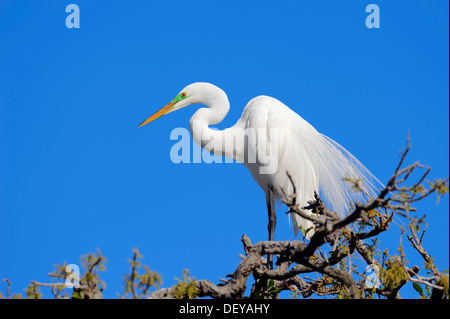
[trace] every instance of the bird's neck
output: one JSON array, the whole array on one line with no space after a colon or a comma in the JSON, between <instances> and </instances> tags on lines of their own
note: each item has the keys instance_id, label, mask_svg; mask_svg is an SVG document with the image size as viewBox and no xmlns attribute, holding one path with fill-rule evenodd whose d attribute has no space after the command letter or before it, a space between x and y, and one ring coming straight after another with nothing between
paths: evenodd
<instances>
[{"instance_id":1,"label":"bird's neck","mask_svg":"<svg viewBox=\"0 0 450 319\"><path fill-rule=\"evenodd\" d=\"M200 108L192 117L190 121L190 126L191 134L195 142L203 148L219 156L228 156L224 153L225 131L214 130L209 127L209 125L214 125L223 121L229 111L230 105L227 96L220 88L217 92L213 92L213 94L207 94L202 98L201 98L196 102L208 106L208 108Z\"/></svg>"},{"instance_id":2,"label":"bird's neck","mask_svg":"<svg viewBox=\"0 0 450 319\"><path fill-rule=\"evenodd\" d=\"M220 90L218 92L211 97L206 96L200 98L195 102L208 106L208 108L201 108L192 116L191 121L198 121L207 126L217 124L223 121L227 114L229 110L230 106L228 99L224 92Z\"/></svg>"}]
</instances>

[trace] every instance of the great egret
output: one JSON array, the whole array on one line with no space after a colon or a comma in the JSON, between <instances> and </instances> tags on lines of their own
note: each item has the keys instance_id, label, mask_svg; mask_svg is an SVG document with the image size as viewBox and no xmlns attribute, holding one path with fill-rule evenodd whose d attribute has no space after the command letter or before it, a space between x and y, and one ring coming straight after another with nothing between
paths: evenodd
<instances>
[{"instance_id":1,"label":"great egret","mask_svg":"<svg viewBox=\"0 0 450 319\"><path fill-rule=\"evenodd\" d=\"M220 131L212 129L208 126L220 123L228 113L230 105L226 93L213 84L200 82L188 85L168 104L141 123L139 127L149 123L163 115L173 112L189 105L202 103L210 108L199 108L190 120L190 128L193 139L200 146L216 155L230 157L243 164L247 167L256 181L265 192L269 218L269 240L273 240L276 222L273 199L283 199L288 202L294 189L291 180L295 183L296 201L300 209L306 205L308 200L314 199L314 191L319 192L331 207L342 217L348 212L350 200L358 200L365 196L374 196L376 191L375 184L379 182L355 157L337 143L319 132L301 117L277 99L267 96L259 96L251 100L245 107L241 117L233 127ZM295 235L296 237L299 229L306 231L306 238L310 238L314 232L313 222L296 214L291 214ZM360 192L355 192L345 180L346 177L359 181Z\"/></svg>"}]
</instances>

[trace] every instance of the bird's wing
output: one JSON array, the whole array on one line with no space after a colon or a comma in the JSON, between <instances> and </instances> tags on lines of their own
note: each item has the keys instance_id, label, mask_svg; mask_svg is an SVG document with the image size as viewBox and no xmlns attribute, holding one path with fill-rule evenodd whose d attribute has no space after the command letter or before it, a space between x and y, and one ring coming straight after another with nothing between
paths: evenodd
<instances>
[{"instance_id":1,"label":"bird's wing","mask_svg":"<svg viewBox=\"0 0 450 319\"><path fill-rule=\"evenodd\" d=\"M370 197L374 197L378 191L383 185L360 161L342 146L330 138L320 133L296 113L289 109L289 129L292 133L286 136L289 141L290 148L288 153L296 159L289 163L295 167L292 170L300 169L295 178L300 179L305 177L309 178L311 174L305 171L311 169L315 171L316 184L315 189L331 208L335 210L341 217L345 216L349 210L351 201L362 201ZM297 181L301 187L305 187L304 181ZM299 161L309 162L308 166ZM355 187L355 182L359 184ZM300 154L304 152L308 154Z\"/></svg>"},{"instance_id":2,"label":"bird's wing","mask_svg":"<svg viewBox=\"0 0 450 319\"><path fill-rule=\"evenodd\" d=\"M243 115L246 120L246 127L248 139L247 152L256 154L257 164L247 163L248 168L257 182L266 192L269 185L274 187L276 197L289 201L285 195L293 195L294 187L288 174L290 174L295 184L295 194L300 207L305 206L308 200L313 199L314 192L318 187L316 168L310 156L311 152L306 148L307 144L301 143L296 134L296 130L292 130L292 116L297 115L277 100L269 97L262 96L252 100L248 105ZM302 218L295 214L291 214L293 228L296 236L300 226L305 230L313 228L313 223L309 220ZM313 231L307 232L307 238L312 237ZM310 125L305 121L306 126Z\"/></svg>"},{"instance_id":3,"label":"bird's wing","mask_svg":"<svg viewBox=\"0 0 450 319\"><path fill-rule=\"evenodd\" d=\"M250 134L248 145L249 150L257 153L260 159L263 152L275 152L276 163L277 167L276 171L266 174L261 174L261 164L247 165L253 176L263 189L267 189L267 185L272 185L278 195L282 198L293 193L294 189L291 180L286 173L290 174L295 185L295 192L297 203L301 207L314 198L314 192L318 191L329 207L334 210L342 217L346 215L349 210L351 201L360 201L375 195L382 183L349 152L335 141L320 133L311 125L296 113L279 101L273 98L262 96L252 100L247 106L245 111L246 129L257 133ZM296 225L302 225L306 230L313 224L297 216L293 219L295 232ZM354 183L349 183L348 179L358 182L359 190L354 188ZM261 134L257 129L263 129ZM289 201L289 197L284 199Z\"/></svg>"}]
</instances>

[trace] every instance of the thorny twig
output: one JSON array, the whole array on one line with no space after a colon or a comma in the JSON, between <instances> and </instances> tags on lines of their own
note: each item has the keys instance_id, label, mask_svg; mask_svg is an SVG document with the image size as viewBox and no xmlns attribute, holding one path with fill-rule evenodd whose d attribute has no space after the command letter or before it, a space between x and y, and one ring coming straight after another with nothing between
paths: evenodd
<instances>
[{"instance_id":1,"label":"thorny twig","mask_svg":"<svg viewBox=\"0 0 450 319\"><path fill-rule=\"evenodd\" d=\"M252 244L249 238L243 234L241 239L245 253L235 271L217 285L208 280L199 280L194 282L198 292L197 297L228 298L242 298L246 290L248 277L252 275L255 279L250 298L269 298L275 296L282 290L289 290L306 297L315 294L319 296L335 295L340 297L359 298L366 294L376 294L388 298L398 298L400 288L410 281L416 284L423 284L433 289L431 298L448 298L448 292L442 283L442 278L449 275L439 271L422 245L424 231L419 238L414 228L424 222L424 217L418 218L409 214L416 209L410 205L434 193L438 192L438 198L448 191L448 179L428 183L428 188L424 186L430 169L417 162L403 168L403 164L410 149L409 141L393 174L386 185L375 198L368 198L364 203L354 202L352 211L342 219L325 205L317 193L307 206L298 207L297 202L295 185L290 174L286 172L293 186L293 195L284 194L288 200L289 214L297 214L314 222L316 228L308 243L303 240L285 241L265 241ZM406 267L404 255L400 250L400 256L391 257L386 249L382 254L376 251L376 236L387 230L395 215L408 219L410 223L411 236L407 236L411 244L422 256L432 276L426 277L419 275L419 266ZM366 274L357 272L354 267L354 252L359 254L367 265L375 265L381 268L381 285L369 288L361 280L367 280ZM159 289L149 294L149 298L174 298L175 286ZM403 185L419 169L425 170L411 187ZM269 254L277 256L276 269L268 269L266 257ZM396 270L405 276L400 280L387 281ZM93 272L100 263L100 253L98 260L91 260L89 271ZM298 275L311 273L321 274L317 279L303 278ZM35 285L56 287L54 285L34 282ZM344 263L352 255L352 263ZM137 295L132 286L132 293L135 299ZM353 275L357 275L361 279L356 281ZM366 242L372 240L372 245ZM132 267L132 274L136 269ZM131 281L136 278L132 275Z\"/></svg>"},{"instance_id":2,"label":"thorny twig","mask_svg":"<svg viewBox=\"0 0 450 319\"><path fill-rule=\"evenodd\" d=\"M317 193L307 206L299 208L296 201L296 188L288 171L287 176L292 181L293 195L284 194L284 198L288 198L289 214L295 213L314 222L316 226L314 234L306 245L300 241L284 242L260 242L253 246L245 234L242 239L246 256L241 256L243 259L229 280L217 286L208 281L199 281L198 286L201 291L200 296L207 296L225 298L241 298L245 290L247 277L252 273L258 283L260 281L275 280L275 286L284 289L292 289L293 278L298 279L300 274L319 272L323 277L312 282L296 281L296 291L306 297L314 293L320 296L343 293L342 289L325 286L331 278L341 283L347 297L359 298L358 286L362 292L370 290L389 298L398 296L398 290L408 281L424 284L439 290L444 289L436 282L441 275L436 268L432 268L434 276L427 278L418 275L418 267L408 268L404 266L409 279L390 289L377 287L369 289L356 283L352 277L352 265L346 266L347 271L341 270L335 266L356 251L368 265L376 264L373 249L362 241L375 237L388 229L394 215L398 215L420 225L425 219L409 216L415 209L411 204L428 196L448 186L448 179L431 184L427 190L422 185L431 170L417 162L402 168L405 159L411 147L408 142L393 175L376 198L368 198L365 203L354 203L354 209L345 217L340 219L337 214L326 207ZM423 234L419 240L414 231L412 237L407 237L427 262L431 260L421 245ZM274 271L267 268L263 256L269 253L278 255L277 267ZM408 180L416 169L426 169L415 184L411 187L399 185ZM328 256L323 252L317 253L325 243L329 243L332 248ZM367 231L356 231L351 225L357 223L366 226ZM307 213L308 209L313 214Z\"/></svg>"}]
</instances>

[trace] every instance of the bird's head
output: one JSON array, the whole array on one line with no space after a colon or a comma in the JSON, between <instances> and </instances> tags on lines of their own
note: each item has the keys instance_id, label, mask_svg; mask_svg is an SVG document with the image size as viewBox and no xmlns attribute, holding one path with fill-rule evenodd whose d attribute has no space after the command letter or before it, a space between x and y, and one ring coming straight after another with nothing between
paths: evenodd
<instances>
[{"instance_id":1,"label":"bird's head","mask_svg":"<svg viewBox=\"0 0 450 319\"><path fill-rule=\"evenodd\" d=\"M195 99L195 90L191 84L182 90L176 97L165 106L158 111L152 115L139 125L139 127L143 126L151 122L164 115L180 109L187 106L192 104L197 103Z\"/></svg>"},{"instance_id":2,"label":"bird's head","mask_svg":"<svg viewBox=\"0 0 450 319\"><path fill-rule=\"evenodd\" d=\"M177 96L165 106L144 121L138 126L140 127L151 122L164 115L180 109L189 105L201 103L211 107L213 105L221 104L224 111L228 113L229 105L227 97L224 91L212 84L204 82L197 82L187 86L179 92Z\"/></svg>"}]
</instances>

